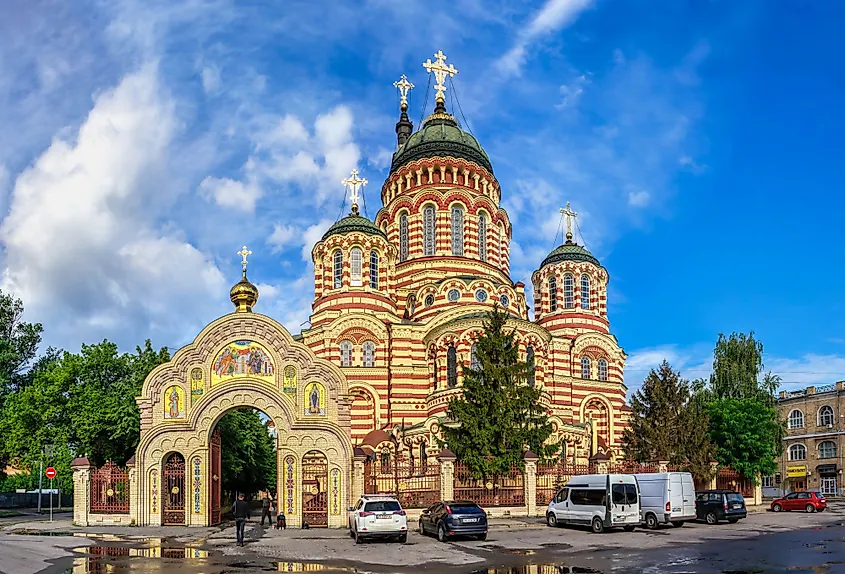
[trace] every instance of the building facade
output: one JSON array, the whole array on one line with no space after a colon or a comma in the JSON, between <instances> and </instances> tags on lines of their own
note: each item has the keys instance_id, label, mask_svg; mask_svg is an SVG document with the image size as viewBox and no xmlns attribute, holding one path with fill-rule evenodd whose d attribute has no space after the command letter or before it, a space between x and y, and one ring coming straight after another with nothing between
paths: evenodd
<instances>
[{"instance_id":1,"label":"building facade","mask_svg":"<svg viewBox=\"0 0 845 574\"><path fill-rule=\"evenodd\" d=\"M782 419L786 421L786 435L783 441L784 448L779 463L779 471L774 477L764 477L764 487L766 494L774 495L782 493L803 490L815 490L829 496L839 495L843 490L843 470L845 442L845 381L818 387L813 386L794 391L781 391L777 404Z\"/></svg>"}]
</instances>

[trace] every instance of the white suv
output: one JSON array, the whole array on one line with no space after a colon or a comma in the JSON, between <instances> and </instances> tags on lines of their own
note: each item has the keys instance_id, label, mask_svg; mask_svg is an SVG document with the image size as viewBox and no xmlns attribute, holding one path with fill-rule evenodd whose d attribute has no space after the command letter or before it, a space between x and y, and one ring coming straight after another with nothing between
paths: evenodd
<instances>
[{"instance_id":1,"label":"white suv","mask_svg":"<svg viewBox=\"0 0 845 574\"><path fill-rule=\"evenodd\" d=\"M402 543L407 542L407 517L399 502L395 497L387 495L364 495L357 503L355 507L348 508L348 522L350 535L358 545L366 538L395 538Z\"/></svg>"}]
</instances>

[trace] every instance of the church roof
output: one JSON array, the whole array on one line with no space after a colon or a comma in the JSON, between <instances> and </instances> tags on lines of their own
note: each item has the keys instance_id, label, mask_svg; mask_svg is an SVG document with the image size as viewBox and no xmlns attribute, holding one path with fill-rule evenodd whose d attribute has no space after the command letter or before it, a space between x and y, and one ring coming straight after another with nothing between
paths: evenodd
<instances>
[{"instance_id":1,"label":"church roof","mask_svg":"<svg viewBox=\"0 0 845 574\"><path fill-rule=\"evenodd\" d=\"M367 218L355 213L351 214L335 222L326 232L321 239L324 240L333 235L357 232L380 236L387 240L386 234Z\"/></svg>"},{"instance_id":2,"label":"church roof","mask_svg":"<svg viewBox=\"0 0 845 574\"><path fill-rule=\"evenodd\" d=\"M553 250L542 262L541 268L547 265L564 261L579 261L592 263L597 266L601 266L600 261L585 248L568 239L566 242Z\"/></svg>"}]
</instances>

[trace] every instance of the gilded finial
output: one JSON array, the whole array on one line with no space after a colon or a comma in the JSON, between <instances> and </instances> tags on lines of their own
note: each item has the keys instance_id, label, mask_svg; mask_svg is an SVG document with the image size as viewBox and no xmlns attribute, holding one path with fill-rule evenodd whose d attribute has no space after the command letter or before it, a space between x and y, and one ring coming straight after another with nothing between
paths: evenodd
<instances>
[{"instance_id":1,"label":"gilded finial","mask_svg":"<svg viewBox=\"0 0 845 574\"><path fill-rule=\"evenodd\" d=\"M573 238L572 227L574 221L578 214L572 210L570 202L566 202L566 209L560 209L559 211L565 219L567 228L566 237L567 242L571 242Z\"/></svg>"},{"instance_id":2,"label":"gilded finial","mask_svg":"<svg viewBox=\"0 0 845 574\"><path fill-rule=\"evenodd\" d=\"M235 306L237 312L252 312L252 307L256 304L259 295L257 287L248 280L246 275L248 262L248 256L253 253L245 246L236 254L241 256L243 272L242 279L231 288L230 293L230 299Z\"/></svg>"},{"instance_id":3,"label":"gilded finial","mask_svg":"<svg viewBox=\"0 0 845 574\"><path fill-rule=\"evenodd\" d=\"M403 74L399 80L393 83L394 87L398 89L400 93L400 107L402 111L407 111L408 105L407 95L415 86L407 80L407 76Z\"/></svg>"},{"instance_id":4,"label":"gilded finial","mask_svg":"<svg viewBox=\"0 0 845 574\"><path fill-rule=\"evenodd\" d=\"M246 274L248 262L248 256L252 254L252 251L248 250L247 246L244 245L241 250L237 254L241 256L242 258L243 276L246 277Z\"/></svg>"},{"instance_id":5,"label":"gilded finial","mask_svg":"<svg viewBox=\"0 0 845 574\"><path fill-rule=\"evenodd\" d=\"M435 63L429 59L422 64L427 71L434 74L437 83L435 85L436 93L435 102L445 102L445 91L447 88L444 84L445 78L455 76L459 71L450 63L447 67L445 61L447 57L443 53L441 49L434 55Z\"/></svg>"},{"instance_id":6,"label":"gilded finial","mask_svg":"<svg viewBox=\"0 0 845 574\"><path fill-rule=\"evenodd\" d=\"M367 185L368 181L358 176L358 169L353 169L349 178L344 179L340 182L346 187L346 190L350 192L350 197L352 212L357 215L358 213L358 206L359 194L361 187Z\"/></svg>"}]
</instances>

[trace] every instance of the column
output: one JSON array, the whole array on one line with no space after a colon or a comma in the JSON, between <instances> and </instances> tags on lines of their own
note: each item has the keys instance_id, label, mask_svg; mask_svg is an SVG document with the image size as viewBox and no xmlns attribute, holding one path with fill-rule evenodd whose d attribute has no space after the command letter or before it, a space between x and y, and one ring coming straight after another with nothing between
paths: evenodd
<instances>
[{"instance_id":1,"label":"column","mask_svg":"<svg viewBox=\"0 0 845 574\"><path fill-rule=\"evenodd\" d=\"M714 461L710 461L710 467L711 475L709 487L710 490L713 490L717 488L718 462Z\"/></svg>"},{"instance_id":2,"label":"column","mask_svg":"<svg viewBox=\"0 0 845 574\"><path fill-rule=\"evenodd\" d=\"M129 482L129 505L130 525L136 525L139 523L139 511L141 502L138 476L136 468L135 457L133 456L126 464L128 472Z\"/></svg>"},{"instance_id":3,"label":"column","mask_svg":"<svg viewBox=\"0 0 845 574\"><path fill-rule=\"evenodd\" d=\"M538 456L529 450L524 453L525 468L524 475L524 501L528 517L536 515L536 477Z\"/></svg>"},{"instance_id":4,"label":"column","mask_svg":"<svg viewBox=\"0 0 845 574\"><path fill-rule=\"evenodd\" d=\"M456 459L455 455L449 449L444 449L437 457L440 464L440 488L442 500L452 500L454 497L454 463Z\"/></svg>"},{"instance_id":5,"label":"column","mask_svg":"<svg viewBox=\"0 0 845 574\"><path fill-rule=\"evenodd\" d=\"M90 511L90 474L93 466L86 457L78 457L72 462L71 467L73 473L74 495L74 513L73 524L77 526L88 526L88 515Z\"/></svg>"},{"instance_id":6,"label":"column","mask_svg":"<svg viewBox=\"0 0 845 574\"><path fill-rule=\"evenodd\" d=\"M659 461L656 463L658 468L657 472L659 473L663 473L668 472L668 469L669 461Z\"/></svg>"},{"instance_id":7,"label":"column","mask_svg":"<svg viewBox=\"0 0 845 574\"><path fill-rule=\"evenodd\" d=\"M353 474L351 482L350 499L350 506L357 503L357 502L363 495L365 491L364 486L364 468L366 457L366 455L360 448L356 447L353 462Z\"/></svg>"}]
</instances>

